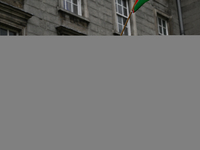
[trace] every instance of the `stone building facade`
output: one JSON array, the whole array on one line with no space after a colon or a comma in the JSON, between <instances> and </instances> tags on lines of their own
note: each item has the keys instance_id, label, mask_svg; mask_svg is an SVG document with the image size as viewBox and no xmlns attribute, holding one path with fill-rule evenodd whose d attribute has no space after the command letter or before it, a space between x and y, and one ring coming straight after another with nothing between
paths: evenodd
<instances>
[{"instance_id":1,"label":"stone building facade","mask_svg":"<svg viewBox=\"0 0 200 150\"><path fill-rule=\"evenodd\" d=\"M198 0L183 0L181 1L183 16L183 22L186 36L187 35L200 35L200 30L199 25L200 27L200 1Z\"/></svg>"},{"instance_id":2,"label":"stone building facade","mask_svg":"<svg viewBox=\"0 0 200 150\"><path fill-rule=\"evenodd\" d=\"M128 16L135 0L0 0L0 34L3 35L83 35L119 35ZM180 35L179 20L176 0L150 0L142 6L136 13L132 14L130 19L124 32L124 35L176 35ZM180 0L182 11L182 18L186 36L187 35L196 35L200 34L200 29L198 28L200 24L200 0Z\"/></svg>"}]
</instances>

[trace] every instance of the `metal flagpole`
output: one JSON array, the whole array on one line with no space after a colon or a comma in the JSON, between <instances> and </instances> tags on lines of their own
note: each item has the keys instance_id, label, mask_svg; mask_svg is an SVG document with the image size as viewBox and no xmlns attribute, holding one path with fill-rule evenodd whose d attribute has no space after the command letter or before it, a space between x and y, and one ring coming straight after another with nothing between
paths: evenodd
<instances>
[{"instance_id":1,"label":"metal flagpole","mask_svg":"<svg viewBox=\"0 0 200 150\"><path fill-rule=\"evenodd\" d=\"M177 0L178 13L179 19L180 29L180 33L181 35L185 35L184 30L182 18L182 14L180 0Z\"/></svg>"},{"instance_id":2,"label":"metal flagpole","mask_svg":"<svg viewBox=\"0 0 200 150\"><path fill-rule=\"evenodd\" d=\"M133 13L133 10L136 4L137 0L135 0L135 2L129 15L129 17L128 17L123 29L120 35L120 37L123 33L128 22L130 18L132 13Z\"/></svg>"}]
</instances>

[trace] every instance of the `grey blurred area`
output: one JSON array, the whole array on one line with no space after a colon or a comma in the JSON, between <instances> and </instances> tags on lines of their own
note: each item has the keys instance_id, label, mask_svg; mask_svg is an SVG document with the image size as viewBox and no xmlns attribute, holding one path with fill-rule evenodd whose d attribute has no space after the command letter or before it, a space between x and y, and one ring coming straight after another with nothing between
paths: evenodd
<instances>
[{"instance_id":1,"label":"grey blurred area","mask_svg":"<svg viewBox=\"0 0 200 150\"><path fill-rule=\"evenodd\" d=\"M45 149L52 150L61 150L65 149L70 150L127 150L131 149L140 150L156 150L183 149L199 149L191 145L199 145L199 88L199 52L182 51L182 54L178 51L174 50L165 51L161 50L149 51L145 50L141 51L84 50L70 50L46 51L41 49L33 51L0 51L0 143L0 149L5 150L41 150Z\"/></svg>"}]
</instances>

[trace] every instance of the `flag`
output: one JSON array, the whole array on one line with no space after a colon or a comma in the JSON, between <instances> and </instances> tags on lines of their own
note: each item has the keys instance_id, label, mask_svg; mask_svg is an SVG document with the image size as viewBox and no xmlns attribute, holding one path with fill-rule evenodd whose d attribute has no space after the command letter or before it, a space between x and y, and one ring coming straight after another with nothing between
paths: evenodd
<instances>
[{"instance_id":1,"label":"flag","mask_svg":"<svg viewBox=\"0 0 200 150\"><path fill-rule=\"evenodd\" d=\"M135 5L133 11L133 13L137 11L142 5L148 1L150 0L136 0Z\"/></svg>"}]
</instances>

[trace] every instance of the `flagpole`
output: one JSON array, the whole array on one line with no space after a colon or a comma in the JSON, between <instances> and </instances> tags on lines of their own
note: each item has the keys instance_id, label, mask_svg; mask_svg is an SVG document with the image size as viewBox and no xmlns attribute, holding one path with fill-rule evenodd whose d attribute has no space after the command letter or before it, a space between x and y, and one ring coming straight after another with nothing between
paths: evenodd
<instances>
[{"instance_id":1,"label":"flagpole","mask_svg":"<svg viewBox=\"0 0 200 150\"><path fill-rule=\"evenodd\" d=\"M122 35L128 22L130 18L134 8L136 4L137 0L135 0L135 2L133 6L131 11L127 20L121 33L120 36Z\"/></svg>"}]
</instances>

